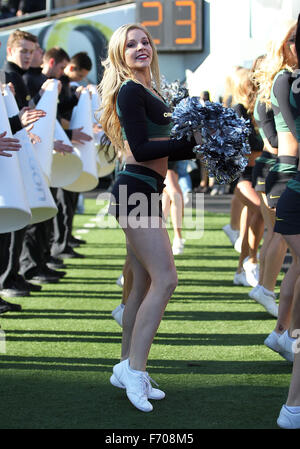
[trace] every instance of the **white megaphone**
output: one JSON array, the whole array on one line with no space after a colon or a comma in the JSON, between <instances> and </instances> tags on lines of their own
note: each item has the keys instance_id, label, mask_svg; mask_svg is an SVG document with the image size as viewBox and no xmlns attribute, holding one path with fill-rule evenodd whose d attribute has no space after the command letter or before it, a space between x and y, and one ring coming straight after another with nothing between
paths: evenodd
<instances>
[{"instance_id":1,"label":"white megaphone","mask_svg":"<svg viewBox=\"0 0 300 449\"><path fill-rule=\"evenodd\" d=\"M103 129L99 133L95 133L94 136L96 150L97 170L98 176L99 178L107 176L113 172L115 168L116 154L114 148L109 140L105 139L105 135Z\"/></svg>"},{"instance_id":2,"label":"white megaphone","mask_svg":"<svg viewBox=\"0 0 300 449\"><path fill-rule=\"evenodd\" d=\"M98 184L98 180L96 156L96 151L93 138L91 141L74 145L78 150L80 154L80 157L83 163L83 169L81 174L77 180L71 184L63 187L66 190L76 192L83 192L93 190ZM70 125L70 129L75 129L83 127L82 131L92 137L93 137L93 129L91 101L89 91L86 89L81 92L77 106L73 110Z\"/></svg>"},{"instance_id":3,"label":"white megaphone","mask_svg":"<svg viewBox=\"0 0 300 449\"><path fill-rule=\"evenodd\" d=\"M109 142L104 144L102 142L102 138L104 137L104 133L102 129L100 129L99 132L94 133L94 138L96 149L97 170L99 178L107 176L113 172L115 168L115 160L116 155L113 146ZM88 88L91 93L92 107L92 115L94 123L99 123L100 115L100 110L101 102L100 97L98 93L96 85L89 85Z\"/></svg>"},{"instance_id":4,"label":"white megaphone","mask_svg":"<svg viewBox=\"0 0 300 449\"><path fill-rule=\"evenodd\" d=\"M0 156L0 233L12 232L23 228L28 225L31 219L31 213L25 192L25 188L21 172L17 153L11 151L12 157L6 157ZM7 132L6 137L12 137L11 130L7 114L5 105L0 86L0 133Z\"/></svg>"},{"instance_id":5,"label":"white megaphone","mask_svg":"<svg viewBox=\"0 0 300 449\"><path fill-rule=\"evenodd\" d=\"M94 123L98 123L100 121L96 119L98 118L100 112L99 111L101 103L99 93L98 95L97 86L95 85L89 85L88 88L91 94L92 112L92 118Z\"/></svg>"},{"instance_id":6,"label":"white megaphone","mask_svg":"<svg viewBox=\"0 0 300 449\"><path fill-rule=\"evenodd\" d=\"M81 174L83 169L83 163L80 157L78 149L73 147L73 152L61 154L55 151L53 152L53 156L51 169L50 180L50 187L63 187L71 184L77 180ZM71 142L58 120L56 119L54 136L55 140L61 140L65 145L73 146Z\"/></svg>"},{"instance_id":7,"label":"white megaphone","mask_svg":"<svg viewBox=\"0 0 300 449\"><path fill-rule=\"evenodd\" d=\"M41 167L47 182L50 186L51 171L53 151L54 134L57 110L58 90L58 80L54 79L51 79L36 107L38 109L44 110L46 112L46 116L39 119L34 125L33 132L40 137L41 141L35 144L34 147Z\"/></svg>"},{"instance_id":8,"label":"white megaphone","mask_svg":"<svg viewBox=\"0 0 300 449\"><path fill-rule=\"evenodd\" d=\"M15 134L15 137L19 139L22 146L21 150L17 153L20 163L21 170L24 181L25 190L32 216L30 222L30 224L38 223L52 218L56 215L58 210L55 203L52 195L46 182L32 144L26 131L26 129L22 129ZM11 117L20 113L15 99L9 87L7 85L4 89L4 99L8 117Z\"/></svg>"}]
</instances>

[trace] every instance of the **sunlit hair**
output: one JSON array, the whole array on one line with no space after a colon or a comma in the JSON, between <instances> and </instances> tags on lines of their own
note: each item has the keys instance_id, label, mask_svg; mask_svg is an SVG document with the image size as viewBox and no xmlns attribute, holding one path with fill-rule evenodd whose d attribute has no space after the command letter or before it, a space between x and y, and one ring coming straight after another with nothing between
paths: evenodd
<instances>
[{"instance_id":1,"label":"sunlit hair","mask_svg":"<svg viewBox=\"0 0 300 449\"><path fill-rule=\"evenodd\" d=\"M152 80L157 90L160 91L160 77L157 52L152 38L147 29L139 24L128 24L120 27L114 32L110 39L108 49L108 56L106 60L102 62L104 69L104 74L101 82L98 87L98 90L101 98L100 123L105 133L109 138L114 146L122 151L123 143L120 124L116 110L116 103L117 97L121 84L126 80L130 79L138 83L140 82L135 78L135 75L127 65L125 61L125 51L127 35L129 31L136 29L143 31L146 35L150 43L153 52L152 61L150 67Z\"/></svg>"},{"instance_id":2,"label":"sunlit hair","mask_svg":"<svg viewBox=\"0 0 300 449\"><path fill-rule=\"evenodd\" d=\"M250 74L250 69L242 67L237 70L233 73L231 82L232 82L231 89L232 87L232 105L242 104L247 111L248 112L253 113L249 109L251 103L249 93L251 85Z\"/></svg>"},{"instance_id":3,"label":"sunlit hair","mask_svg":"<svg viewBox=\"0 0 300 449\"><path fill-rule=\"evenodd\" d=\"M257 78L257 74L259 74L261 70L262 65L266 59L266 55L260 55L253 61L249 74L249 90L248 94L249 100L249 106L248 108L250 113L253 114L257 97L260 85L259 86L259 81Z\"/></svg>"},{"instance_id":4,"label":"sunlit hair","mask_svg":"<svg viewBox=\"0 0 300 449\"><path fill-rule=\"evenodd\" d=\"M235 72L242 68L241 66L234 66L231 73L227 75L227 76L225 80L224 92L223 99L223 104L225 107L229 107L232 106L232 95L233 83L233 79Z\"/></svg>"},{"instance_id":5,"label":"sunlit hair","mask_svg":"<svg viewBox=\"0 0 300 449\"><path fill-rule=\"evenodd\" d=\"M283 70L293 71L295 67L288 64L287 51L290 51L287 45L288 41L294 34L296 30L296 20L288 20L282 24L278 29L276 26L276 33L275 37L268 45L266 57L256 75L256 80L259 85L259 91L260 101L266 103L268 108L271 108L271 102L270 98L273 81L277 73Z\"/></svg>"}]
</instances>

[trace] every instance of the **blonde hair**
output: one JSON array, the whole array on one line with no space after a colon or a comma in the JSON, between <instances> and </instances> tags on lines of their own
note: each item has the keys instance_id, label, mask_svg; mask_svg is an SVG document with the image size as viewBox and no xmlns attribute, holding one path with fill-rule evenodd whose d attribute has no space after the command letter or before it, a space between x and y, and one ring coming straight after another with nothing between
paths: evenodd
<instances>
[{"instance_id":1,"label":"blonde hair","mask_svg":"<svg viewBox=\"0 0 300 449\"><path fill-rule=\"evenodd\" d=\"M223 101L223 106L228 107L232 106L232 97L233 83L233 79L235 72L242 68L241 66L236 66L232 68L232 73L228 74L226 78L225 79L224 93L222 103Z\"/></svg>"},{"instance_id":2,"label":"blonde hair","mask_svg":"<svg viewBox=\"0 0 300 449\"><path fill-rule=\"evenodd\" d=\"M231 86L232 90L232 105L242 104L248 112L252 113L253 111L249 111L251 103L250 98L251 85L250 70L244 67L242 67L237 70L234 73L231 80L232 84Z\"/></svg>"},{"instance_id":3,"label":"blonde hair","mask_svg":"<svg viewBox=\"0 0 300 449\"><path fill-rule=\"evenodd\" d=\"M152 38L147 29L139 24L129 24L119 27L113 34L109 42L107 59L102 63L104 67L104 74L101 82L97 88L101 98L100 119L100 123L105 133L116 148L123 150L123 143L120 124L116 109L116 102L118 93L122 83L126 80L130 79L139 83L131 69L126 65L124 56L127 36L128 32L135 29L139 29L145 33L151 45L153 53L150 67L152 79L154 82L157 90L160 91L160 77L157 52Z\"/></svg>"},{"instance_id":4,"label":"blonde hair","mask_svg":"<svg viewBox=\"0 0 300 449\"><path fill-rule=\"evenodd\" d=\"M260 101L266 103L267 107L271 109L271 102L270 98L273 81L277 73L283 70L287 70L291 72L296 68L291 66L288 63L285 52L285 45L292 34L296 29L296 20L287 20L281 27L276 29L276 38L269 42L266 57L255 74L256 81L259 86L259 93Z\"/></svg>"}]
</instances>

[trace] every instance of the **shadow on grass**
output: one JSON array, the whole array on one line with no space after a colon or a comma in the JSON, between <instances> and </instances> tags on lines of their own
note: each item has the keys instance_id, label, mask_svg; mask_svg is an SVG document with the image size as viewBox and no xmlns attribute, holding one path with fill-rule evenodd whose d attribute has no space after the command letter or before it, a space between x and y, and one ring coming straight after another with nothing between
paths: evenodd
<instances>
[{"instance_id":1,"label":"shadow on grass","mask_svg":"<svg viewBox=\"0 0 300 449\"><path fill-rule=\"evenodd\" d=\"M257 360L247 361L234 360L230 361L202 360L153 360L149 359L147 367L151 373L158 373L162 375L199 374L204 375L226 375L231 374L253 375L262 374L260 375L291 374L292 365L283 359L273 361ZM111 373L113 366L120 361L112 358L64 357L17 356L1 355L1 369L14 369L19 372L25 370L36 371L40 370L69 372L67 371L98 372L104 372ZM0 374L0 391L3 386L1 381L1 377L6 375L4 370ZM115 333L116 337L113 341L117 343L120 337Z\"/></svg>"},{"instance_id":2,"label":"shadow on grass","mask_svg":"<svg viewBox=\"0 0 300 449\"><path fill-rule=\"evenodd\" d=\"M266 336L265 334L235 333L224 333L220 334L212 333L173 333L159 332L154 339L154 345L161 345L169 347L174 346L199 347L199 352L201 347L209 346L213 346L221 348L226 347L239 347L258 346L262 345ZM68 342L69 343L94 343L103 344L114 343L121 344L121 328L119 332L107 332L59 330L21 330L5 329L6 342L20 342L47 343L51 342L56 343ZM106 319L111 317L108 315L99 315L91 319ZM74 319L74 315L61 317L65 319ZM85 315L81 319L89 319L90 317ZM45 320L52 317L48 315L45 315ZM5 359L5 356L1 358L2 364ZM219 362L223 364L228 362ZM58 318L54 316L51 318Z\"/></svg>"},{"instance_id":3,"label":"shadow on grass","mask_svg":"<svg viewBox=\"0 0 300 449\"><path fill-rule=\"evenodd\" d=\"M152 401L154 408L153 412L146 415L133 407L127 399L125 391L112 387L109 382L112 367L116 360L96 358L25 357L5 356L0 376L0 392L3 405L0 410L1 429L115 429L173 429L259 429L276 428L276 421L281 406L286 400L287 386L272 385L270 374L287 374L290 369L282 362L242 362L238 361L222 362L203 360L200 366L189 367L190 361L150 361L149 367L166 393L166 398L162 401ZM248 376L260 374L260 384L253 384L253 377ZM215 375L208 380L207 374Z\"/></svg>"}]
</instances>

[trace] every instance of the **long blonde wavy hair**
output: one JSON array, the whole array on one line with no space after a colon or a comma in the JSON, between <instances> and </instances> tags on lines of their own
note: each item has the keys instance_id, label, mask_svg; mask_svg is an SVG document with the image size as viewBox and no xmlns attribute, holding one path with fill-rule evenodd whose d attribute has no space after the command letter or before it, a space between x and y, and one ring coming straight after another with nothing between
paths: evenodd
<instances>
[{"instance_id":1,"label":"long blonde wavy hair","mask_svg":"<svg viewBox=\"0 0 300 449\"><path fill-rule=\"evenodd\" d=\"M134 74L126 64L125 59L125 50L127 35L130 30L139 29L145 33L150 43L153 52L151 66L150 64L151 77L158 92L160 92L160 75L157 52L152 37L146 28L140 24L128 24L120 27L114 32L110 39L108 49L108 57L102 63L104 67L104 74L101 82L98 87L98 91L101 98L100 117L100 123L105 133L116 148L122 151L124 148L121 132L121 128L116 109L116 102L118 93L122 83L126 80L130 79L138 83L140 82L135 78Z\"/></svg>"},{"instance_id":2,"label":"long blonde wavy hair","mask_svg":"<svg viewBox=\"0 0 300 449\"><path fill-rule=\"evenodd\" d=\"M277 73L283 70L287 70L291 72L297 67L293 66L290 66L286 56L286 44L295 31L296 29L296 20L288 20L283 23L280 28L276 28L276 36L268 45L266 57L255 74L255 79L259 87L259 93L260 101L266 103L267 108L271 108L271 102L270 98L273 81Z\"/></svg>"}]
</instances>

